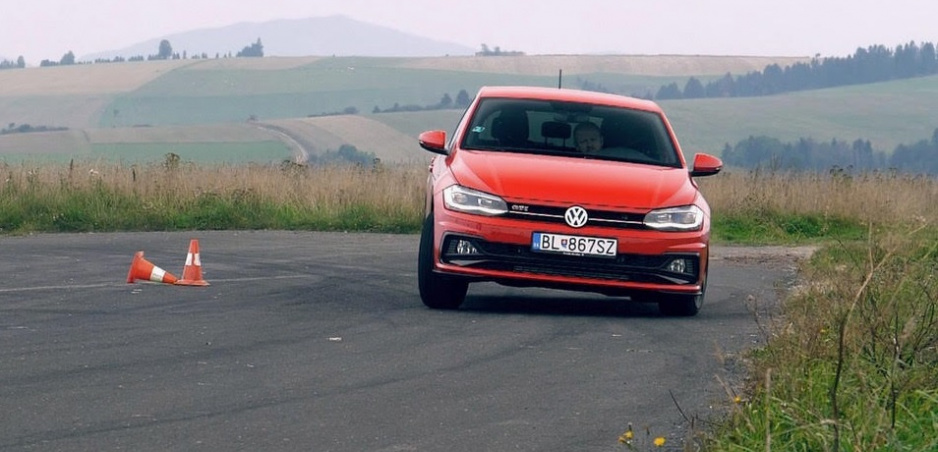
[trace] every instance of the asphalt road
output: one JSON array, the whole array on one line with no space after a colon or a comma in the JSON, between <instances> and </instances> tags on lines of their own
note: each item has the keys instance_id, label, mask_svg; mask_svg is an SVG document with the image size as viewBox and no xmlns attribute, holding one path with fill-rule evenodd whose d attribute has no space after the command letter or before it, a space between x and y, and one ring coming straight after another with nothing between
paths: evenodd
<instances>
[{"instance_id":1,"label":"asphalt road","mask_svg":"<svg viewBox=\"0 0 938 452\"><path fill-rule=\"evenodd\" d=\"M653 304L635 304L593 294L473 285L462 309L450 312L429 310L420 303L416 288L416 235L267 232L199 232L183 233L69 234L0 238L0 450L60 451L235 451L622 451L617 439L632 423L638 444L660 435L668 440L663 450L680 450L693 432L727 407L732 384L740 379L740 352L762 342L759 324L794 274L790 262L738 249L714 248L708 298L698 317L662 318ZM200 241L203 275L210 287L184 287L153 283L125 283L133 254L141 249L152 263L180 277L191 237Z\"/></svg>"}]
</instances>

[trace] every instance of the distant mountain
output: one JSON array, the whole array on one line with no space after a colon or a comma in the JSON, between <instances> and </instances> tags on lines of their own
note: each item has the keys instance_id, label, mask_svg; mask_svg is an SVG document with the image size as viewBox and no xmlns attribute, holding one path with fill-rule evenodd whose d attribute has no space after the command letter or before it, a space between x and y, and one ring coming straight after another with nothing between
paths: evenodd
<instances>
[{"instance_id":1,"label":"distant mountain","mask_svg":"<svg viewBox=\"0 0 938 452\"><path fill-rule=\"evenodd\" d=\"M167 39L175 52L181 54L185 51L189 56L205 54L212 58L216 55L235 54L260 39L263 45L265 56L360 56L405 57L463 55L472 55L476 50L464 45L425 38L386 27L355 20L344 15L301 19L277 20L258 23L241 23L218 28L193 30L152 39L121 49L80 56L78 61L91 61L98 58L111 59L118 56L126 58L158 54L160 41Z\"/></svg>"}]
</instances>

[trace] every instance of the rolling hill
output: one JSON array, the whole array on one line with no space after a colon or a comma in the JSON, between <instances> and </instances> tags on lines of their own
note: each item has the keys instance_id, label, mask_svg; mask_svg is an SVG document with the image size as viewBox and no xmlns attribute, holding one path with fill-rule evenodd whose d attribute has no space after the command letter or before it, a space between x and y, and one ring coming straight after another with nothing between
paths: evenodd
<instances>
[{"instance_id":1,"label":"rolling hill","mask_svg":"<svg viewBox=\"0 0 938 452\"><path fill-rule=\"evenodd\" d=\"M402 58L346 57L280 57L158 61L114 64L96 64L0 71L0 127L18 124L69 128L65 131L0 135L0 159L11 162L27 159L69 158L139 160L157 159L172 151L189 160L205 162L282 161L302 146L311 153L327 152L347 143L390 162L425 161L427 156L414 144L417 133L430 129L451 130L460 113L457 109L373 114L374 107L384 109L396 105L432 106L445 94L454 97L463 88L471 95L481 85L506 84L556 86L561 67L566 88L588 81L626 92L641 92L672 82L684 83L691 75L705 80L725 74L758 70L771 63L786 65L805 59L759 57L653 56L559 56ZM662 101L686 153L704 151L718 154L726 143L732 144L751 135L768 135L789 141L808 136L820 141L870 139L875 149L890 151L897 145L930 137L938 122L938 78L932 77L755 98ZM320 116L352 107L360 114Z\"/></svg>"},{"instance_id":2,"label":"rolling hill","mask_svg":"<svg viewBox=\"0 0 938 452\"><path fill-rule=\"evenodd\" d=\"M195 30L173 34L145 41L123 48L80 56L79 61L92 61L117 57L149 56L158 53L160 42L164 39L169 41L175 53L193 56L204 54L211 58L217 55L235 55L245 47L261 39L265 56L306 56L310 55L337 56L415 57L422 56L472 55L475 51L468 46L426 38L389 28L360 21L340 15L335 16L242 23L216 28Z\"/></svg>"}]
</instances>

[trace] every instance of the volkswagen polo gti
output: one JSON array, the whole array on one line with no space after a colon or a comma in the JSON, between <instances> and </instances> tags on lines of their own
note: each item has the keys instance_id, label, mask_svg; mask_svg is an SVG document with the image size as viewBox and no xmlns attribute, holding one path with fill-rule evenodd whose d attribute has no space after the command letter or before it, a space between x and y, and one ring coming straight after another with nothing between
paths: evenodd
<instances>
[{"instance_id":1,"label":"volkswagen polo gti","mask_svg":"<svg viewBox=\"0 0 938 452\"><path fill-rule=\"evenodd\" d=\"M427 182L426 209L418 253L418 287L423 304L434 309L456 309L463 303L470 283L488 281L516 287L541 287L592 292L657 303L662 314L688 316L698 313L704 299L707 283L711 210L693 178L718 174L723 162L709 154L697 154L689 169L674 132L662 109L654 102L616 95L567 89L528 87L485 87L480 90L450 135L440 129L419 135L419 146L433 153Z\"/></svg>"}]
</instances>

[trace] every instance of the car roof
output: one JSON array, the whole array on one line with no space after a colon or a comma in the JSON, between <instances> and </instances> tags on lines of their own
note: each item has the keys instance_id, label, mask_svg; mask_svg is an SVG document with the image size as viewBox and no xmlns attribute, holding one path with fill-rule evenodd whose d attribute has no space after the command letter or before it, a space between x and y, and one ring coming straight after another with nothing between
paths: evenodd
<instances>
[{"instance_id":1,"label":"car roof","mask_svg":"<svg viewBox=\"0 0 938 452\"><path fill-rule=\"evenodd\" d=\"M643 110L651 112L662 113L662 109L654 102L647 100L624 96L590 91L562 88L553 88L529 86L485 86L478 91L478 98L510 98L544 100L554 100L570 102L577 102L612 106Z\"/></svg>"}]
</instances>

